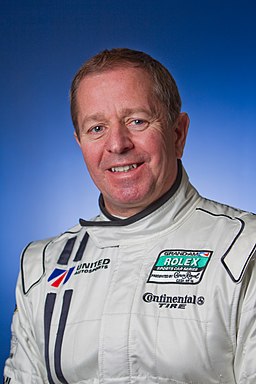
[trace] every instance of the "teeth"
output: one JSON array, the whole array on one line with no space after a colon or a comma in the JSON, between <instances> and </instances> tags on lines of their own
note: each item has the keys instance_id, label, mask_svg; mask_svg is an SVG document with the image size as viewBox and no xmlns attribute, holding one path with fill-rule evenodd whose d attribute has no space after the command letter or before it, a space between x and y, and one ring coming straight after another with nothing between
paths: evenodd
<instances>
[{"instance_id":1,"label":"teeth","mask_svg":"<svg viewBox=\"0 0 256 384\"><path fill-rule=\"evenodd\" d=\"M112 167L111 170L113 172L128 172L129 170L137 168L137 164L131 164L133 165L128 165L116 167Z\"/></svg>"}]
</instances>

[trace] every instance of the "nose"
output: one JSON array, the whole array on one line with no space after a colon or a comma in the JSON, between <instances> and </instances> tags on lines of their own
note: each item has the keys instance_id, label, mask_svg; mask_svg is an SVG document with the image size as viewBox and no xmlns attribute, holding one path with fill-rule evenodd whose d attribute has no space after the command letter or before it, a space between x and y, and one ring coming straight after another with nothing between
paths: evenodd
<instances>
[{"instance_id":1,"label":"nose","mask_svg":"<svg viewBox=\"0 0 256 384\"><path fill-rule=\"evenodd\" d=\"M132 139L131 134L128 128L123 124L115 124L117 125L111 127L106 141L106 150L109 152L119 154L124 153L132 149L134 146Z\"/></svg>"}]
</instances>

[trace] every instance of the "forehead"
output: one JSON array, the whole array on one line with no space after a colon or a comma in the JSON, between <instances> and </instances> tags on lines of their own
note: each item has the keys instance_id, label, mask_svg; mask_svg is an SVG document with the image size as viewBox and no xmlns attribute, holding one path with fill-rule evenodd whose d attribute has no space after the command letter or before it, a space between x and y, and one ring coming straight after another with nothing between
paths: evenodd
<instances>
[{"instance_id":1,"label":"forehead","mask_svg":"<svg viewBox=\"0 0 256 384\"><path fill-rule=\"evenodd\" d=\"M135 83L139 86L145 88L153 89L153 80L151 76L148 71L142 68L133 66L133 65L126 64L121 66L115 66L112 68L108 68L100 71L87 74L80 82L78 86L77 93L78 95L81 88L87 88L96 87L100 88L104 86L105 83L109 83L112 87L116 85L125 85L126 87L130 84Z\"/></svg>"},{"instance_id":2,"label":"forehead","mask_svg":"<svg viewBox=\"0 0 256 384\"><path fill-rule=\"evenodd\" d=\"M107 70L97 73L89 74L82 80L77 90L77 104L78 114L91 110L90 112L101 109L110 110L112 109L114 105L119 108L130 108L133 106L140 106L151 105L154 99L153 94L152 82L151 77L148 72L141 68L137 68L130 66L124 66Z\"/></svg>"}]
</instances>

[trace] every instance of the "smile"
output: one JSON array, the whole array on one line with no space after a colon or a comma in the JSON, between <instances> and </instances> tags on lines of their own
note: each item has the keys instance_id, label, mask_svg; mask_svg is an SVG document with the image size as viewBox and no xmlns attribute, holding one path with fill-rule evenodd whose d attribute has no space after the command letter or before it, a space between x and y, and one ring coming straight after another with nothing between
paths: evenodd
<instances>
[{"instance_id":1,"label":"smile","mask_svg":"<svg viewBox=\"0 0 256 384\"><path fill-rule=\"evenodd\" d=\"M122 166L112 167L111 170L113 172L128 172L133 169L136 169L138 166L138 164L130 164L132 165L128 165Z\"/></svg>"}]
</instances>

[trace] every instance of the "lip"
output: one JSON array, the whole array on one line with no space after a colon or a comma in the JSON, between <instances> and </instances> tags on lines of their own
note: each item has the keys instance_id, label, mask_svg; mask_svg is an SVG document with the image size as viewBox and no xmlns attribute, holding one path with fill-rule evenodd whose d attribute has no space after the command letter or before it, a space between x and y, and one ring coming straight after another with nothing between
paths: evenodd
<instances>
[{"instance_id":1,"label":"lip","mask_svg":"<svg viewBox=\"0 0 256 384\"><path fill-rule=\"evenodd\" d=\"M140 162L128 162L121 164L117 164L113 165L106 170L110 172L110 173L117 174L126 174L134 171L138 169L144 163ZM122 170L117 170L120 169L121 168L125 168L127 169ZM112 169L114 169L118 169L115 171ZM128 170L127 167L129 168Z\"/></svg>"}]
</instances>

